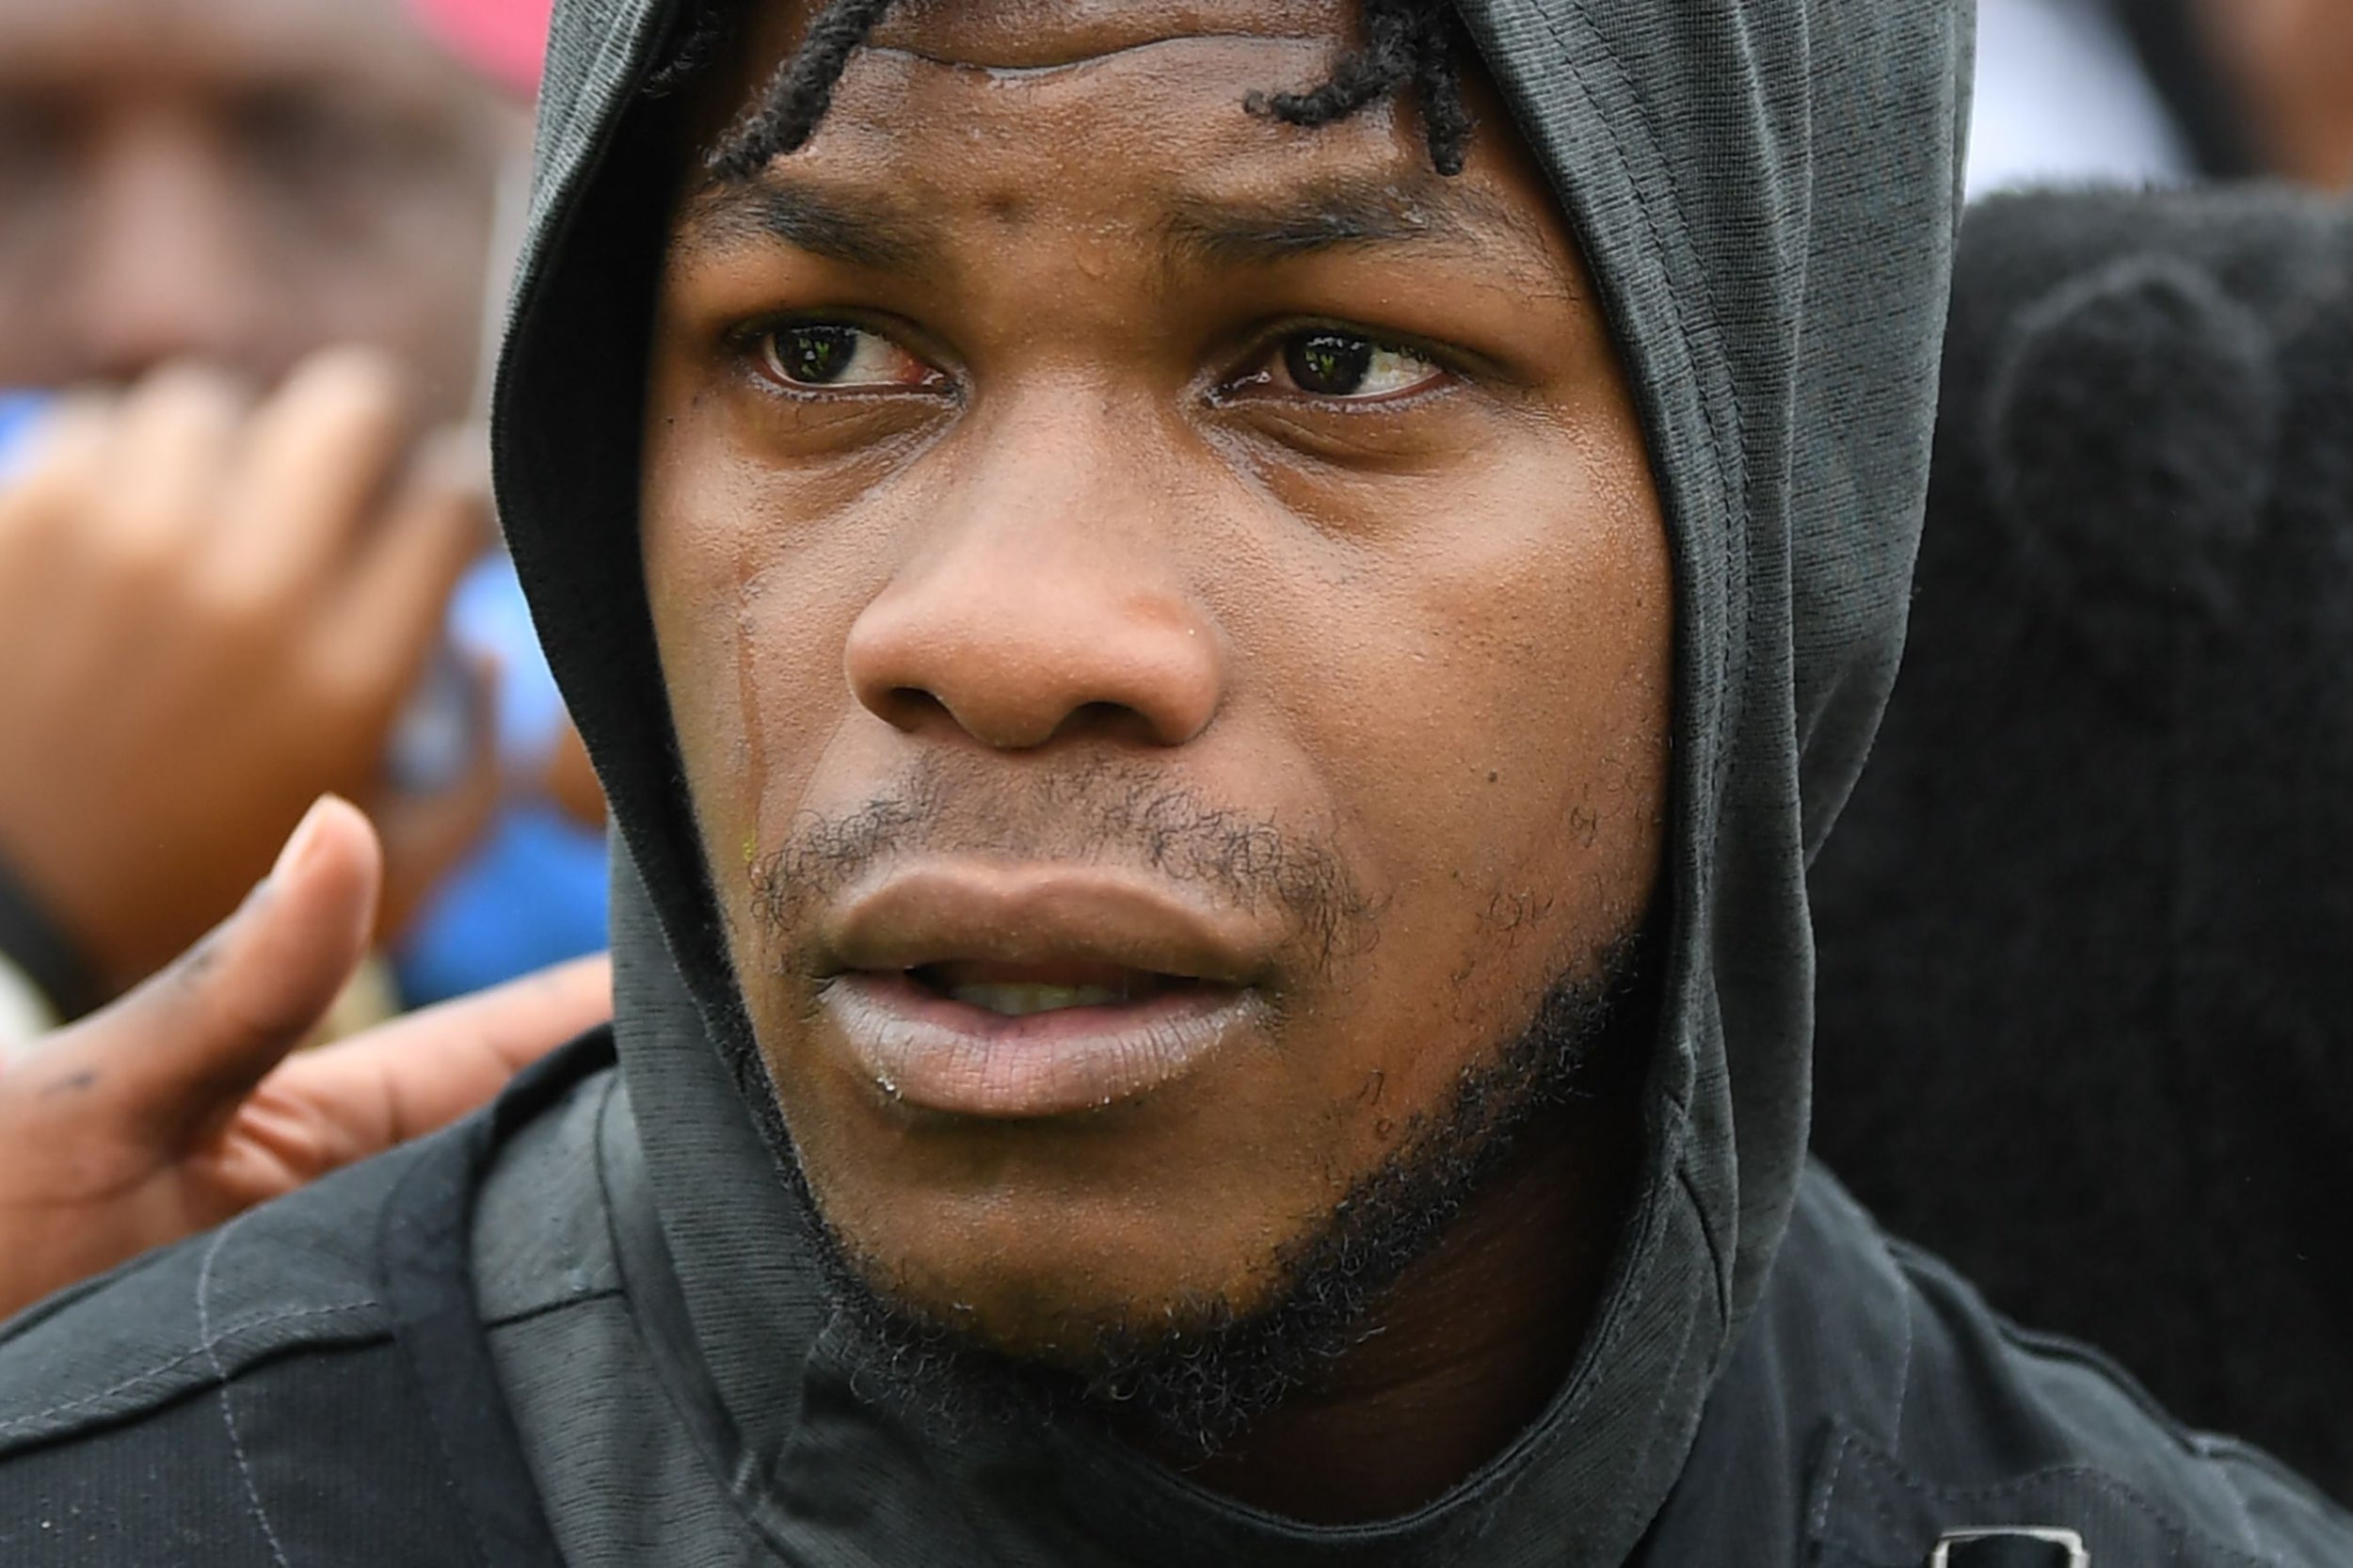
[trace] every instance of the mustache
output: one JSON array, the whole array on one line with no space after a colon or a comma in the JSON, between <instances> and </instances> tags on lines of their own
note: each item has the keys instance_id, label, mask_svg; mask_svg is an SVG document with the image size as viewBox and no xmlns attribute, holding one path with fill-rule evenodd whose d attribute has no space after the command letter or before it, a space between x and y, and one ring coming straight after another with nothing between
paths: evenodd
<instances>
[{"instance_id":1,"label":"mustache","mask_svg":"<svg viewBox=\"0 0 2353 1568\"><path fill-rule=\"evenodd\" d=\"M748 870L751 913L773 947L791 954L804 950L813 913L897 860L952 856L1031 863L1115 866L1140 870L1253 915L1275 914L1287 927L1293 963L1321 969L1369 939L1376 912L1336 850L1324 840L1284 826L1274 816L1218 804L1146 764L1114 760L1036 774L1009 788L1001 774L983 779L968 760L928 759L888 788L840 814L802 813L782 843L754 859Z\"/></svg>"}]
</instances>

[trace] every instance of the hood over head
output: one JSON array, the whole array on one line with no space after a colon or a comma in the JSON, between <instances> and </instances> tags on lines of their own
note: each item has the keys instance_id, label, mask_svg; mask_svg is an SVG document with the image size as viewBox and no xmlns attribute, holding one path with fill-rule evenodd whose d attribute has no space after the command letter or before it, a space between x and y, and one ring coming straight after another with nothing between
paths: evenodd
<instances>
[{"instance_id":1,"label":"hood over head","mask_svg":"<svg viewBox=\"0 0 2353 1568\"><path fill-rule=\"evenodd\" d=\"M1609 1288L1569 1384L1518 1444L1451 1495L1393 1527L1307 1531L1218 1502L1134 1461L1090 1454L1097 1519L1133 1533L1132 1556L1159 1558L1154 1532L1181 1527L1190 1562L1211 1544L1240 1561L1380 1560L1619 1562L1674 1483L1709 1388L1769 1272L1804 1158L1814 980L1804 872L1860 769L1897 664L1926 479L1961 160L1970 35L1967 0L1684 0L1656 7L1574 0L1462 0L1463 19L1582 244L1641 412L1669 530L1676 600L1671 822L1659 888L1668 904L1657 1040L1645 1088L1643 1168ZM823 1312L808 1270L775 1240L794 1223L774 1149L746 1108L769 1092L738 996L675 748L640 567L636 514L645 345L668 184L640 90L681 8L670 0L561 0L543 82L536 185L493 421L502 514L552 664L609 792L620 847L616 874L616 1033L650 1183L712 1377L754 1454L777 1448L800 1406L801 1370L776 1347L811 1336Z\"/></svg>"}]
</instances>

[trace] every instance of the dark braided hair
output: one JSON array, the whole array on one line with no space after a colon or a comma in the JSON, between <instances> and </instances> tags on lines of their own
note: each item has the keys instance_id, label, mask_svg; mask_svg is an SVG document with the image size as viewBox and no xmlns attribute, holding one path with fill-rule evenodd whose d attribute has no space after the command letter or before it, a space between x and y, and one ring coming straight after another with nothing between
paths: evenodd
<instances>
[{"instance_id":1,"label":"dark braided hair","mask_svg":"<svg viewBox=\"0 0 2353 1568\"><path fill-rule=\"evenodd\" d=\"M1432 164L1443 175L1460 172L1473 124L1463 97L1456 58L1462 26L1449 0L1362 0L1367 42L1339 60L1325 82L1305 92L1252 93L1243 101L1247 111L1305 128L1342 121L1376 101L1400 96L1409 88L1417 94ZM755 106L739 120L709 155L708 168L723 180L746 179L769 162L804 145L826 112L850 56L888 11L893 0L827 0L814 17L799 48L780 65L762 90ZM718 58L733 33L744 0L692 0L692 8L664 59L648 81L648 93L668 95L696 78Z\"/></svg>"}]
</instances>

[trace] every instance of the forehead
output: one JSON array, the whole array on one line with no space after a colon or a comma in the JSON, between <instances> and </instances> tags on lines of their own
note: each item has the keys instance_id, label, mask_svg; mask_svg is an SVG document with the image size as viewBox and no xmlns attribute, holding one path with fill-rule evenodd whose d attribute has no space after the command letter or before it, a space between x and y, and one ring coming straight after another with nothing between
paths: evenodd
<instances>
[{"instance_id":1,"label":"forehead","mask_svg":"<svg viewBox=\"0 0 2353 1568\"><path fill-rule=\"evenodd\" d=\"M1308 64L1324 61L1355 34L1357 0L896 0L853 57L835 104L820 133L851 120L886 62L936 67L933 72L896 72L903 91L911 76L925 88L952 85L955 77L1034 102L1039 94L1019 90L1096 75L1131 55L1152 51L1163 61L1189 44L1287 45ZM750 0L747 24L727 61L698 94L693 128L697 145L713 140L770 79L779 62L801 46L818 5L810 0ZM1240 112L1241 87L1226 83L1231 108ZM1160 70L1159 86L1181 85L1174 71ZM1254 88L1277 88L1288 84L1252 82Z\"/></svg>"},{"instance_id":2,"label":"forehead","mask_svg":"<svg viewBox=\"0 0 2353 1568\"><path fill-rule=\"evenodd\" d=\"M897 0L870 37L879 49L904 49L941 62L1019 71L1070 65L1158 41L1225 37L1298 39L1333 44L1356 38L1360 20L1355 0ZM754 0L753 55L771 61L800 40L815 8L802 0Z\"/></svg>"},{"instance_id":3,"label":"forehead","mask_svg":"<svg viewBox=\"0 0 2353 1568\"><path fill-rule=\"evenodd\" d=\"M1554 198L1473 58L1463 62L1477 130L1471 168L1450 179L1433 171L1418 119L1385 99L1334 125L1304 130L1249 111L1252 94L1307 89L1324 81L1342 54L1361 42L1357 0L899 0L854 56L809 146L780 160L752 190L728 187L689 167L682 220L689 237L740 238L760 212L760 184L835 193L884 219L985 218L993 225L1058 218L1077 235L1109 240L1148 229L1155 240L1180 239L1193 217L1240 203L1273 213L1288 193L1311 189L1316 204L1294 215L1310 225L1330 216L1391 236L1447 233L1495 238L1523 263L1535 254L1576 271L1575 252ZM730 63L701 89L691 142L699 151L717 141L802 41L810 8L790 0L759 8ZM1288 237L1309 249L1318 236L1301 232Z\"/></svg>"},{"instance_id":4,"label":"forehead","mask_svg":"<svg viewBox=\"0 0 2353 1568\"><path fill-rule=\"evenodd\" d=\"M208 80L235 83L325 73L383 81L441 82L458 70L427 40L410 17L407 0L0 0L0 82L42 79L60 84L138 90L168 83Z\"/></svg>"}]
</instances>

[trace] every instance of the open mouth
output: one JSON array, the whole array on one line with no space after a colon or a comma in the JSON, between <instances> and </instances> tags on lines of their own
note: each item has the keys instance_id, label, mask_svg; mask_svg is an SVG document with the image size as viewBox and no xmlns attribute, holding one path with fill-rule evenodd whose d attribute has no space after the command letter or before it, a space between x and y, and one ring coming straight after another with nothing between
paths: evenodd
<instances>
[{"instance_id":1,"label":"open mouth","mask_svg":"<svg viewBox=\"0 0 2353 1568\"><path fill-rule=\"evenodd\" d=\"M819 996L834 1046L849 1067L894 1105L968 1117L1032 1118L1090 1112L1146 1096L1195 1072L1237 1034L1261 1028L1269 936L1256 916L1190 904L1180 892L1100 868L948 862L900 869L879 886L846 898L828 923L826 947L836 963Z\"/></svg>"},{"instance_id":2,"label":"open mouth","mask_svg":"<svg viewBox=\"0 0 2353 1568\"><path fill-rule=\"evenodd\" d=\"M1250 989L1148 970L1098 966L941 962L898 970L852 970L838 977L824 992L824 1003L859 1073L889 1101L913 1109L987 1118L1032 1118L1102 1110L1149 1094L1186 1075L1254 1016Z\"/></svg>"},{"instance_id":3,"label":"open mouth","mask_svg":"<svg viewBox=\"0 0 2353 1568\"><path fill-rule=\"evenodd\" d=\"M1172 994L1204 989L1202 981L1124 967L1093 964L1017 965L968 962L927 964L904 972L910 982L935 998L1005 1018L1020 1018L1078 1009L1125 1007L1153 1001Z\"/></svg>"}]
</instances>

